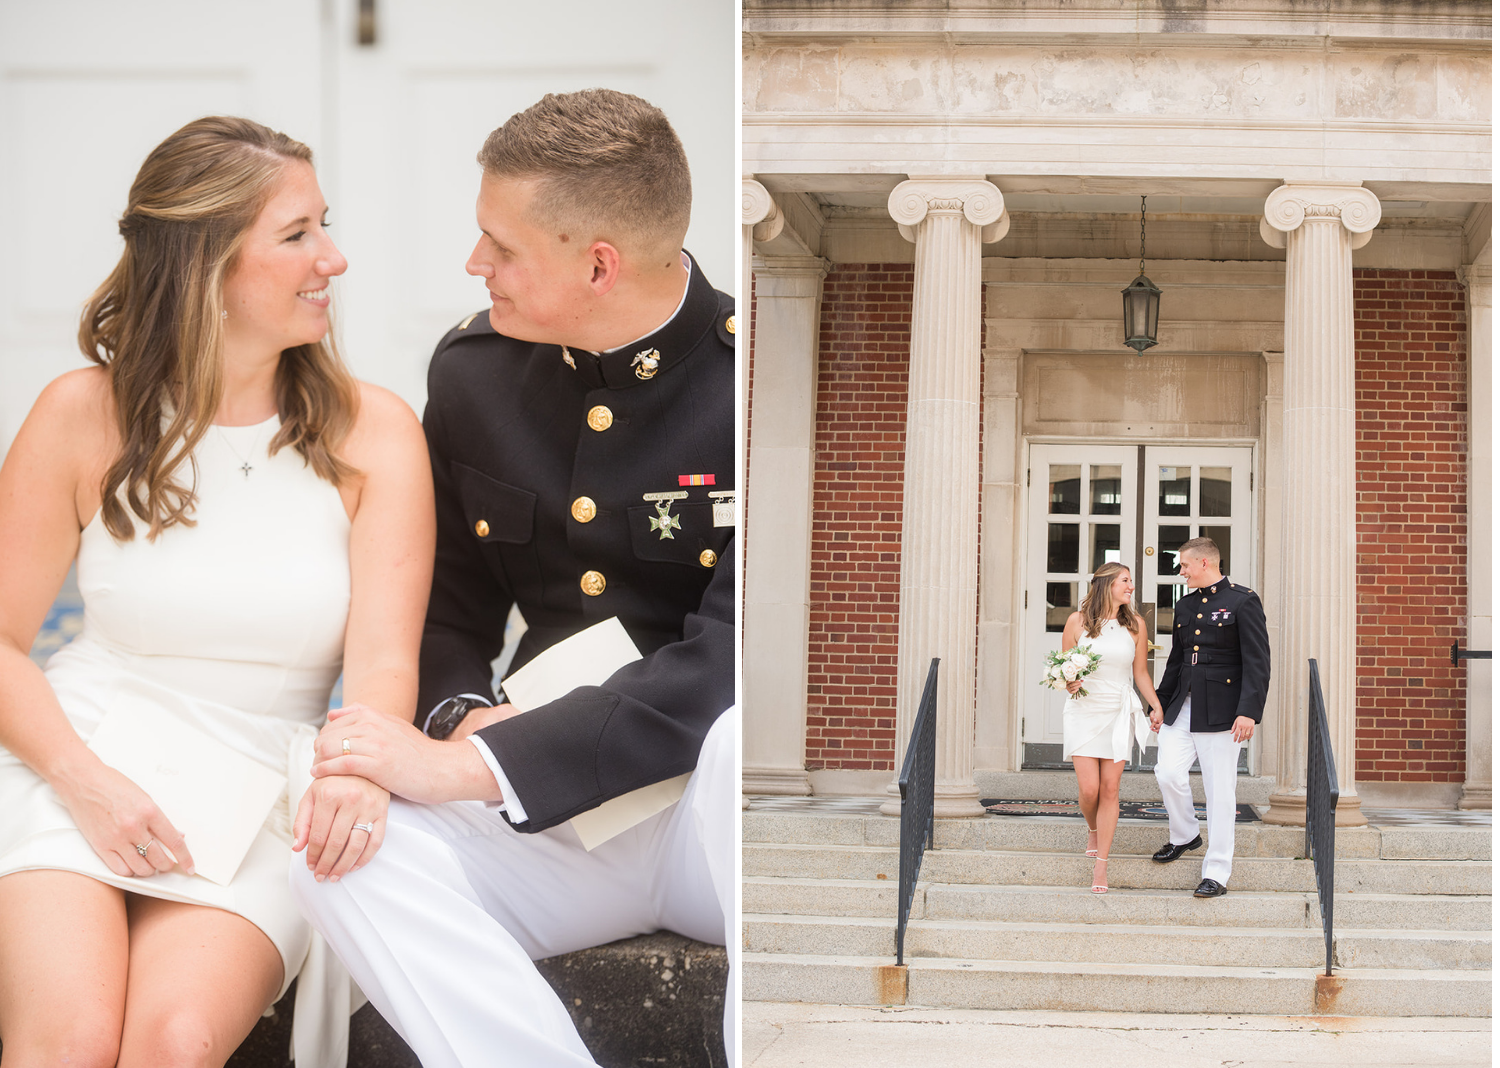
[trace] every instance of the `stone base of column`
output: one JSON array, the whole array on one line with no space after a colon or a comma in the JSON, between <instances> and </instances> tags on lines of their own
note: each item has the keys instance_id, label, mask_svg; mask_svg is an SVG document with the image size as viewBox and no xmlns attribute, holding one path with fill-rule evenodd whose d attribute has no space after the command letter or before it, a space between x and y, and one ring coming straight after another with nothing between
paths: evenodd
<instances>
[{"instance_id":1,"label":"stone base of column","mask_svg":"<svg viewBox=\"0 0 1500 1068\"><path fill-rule=\"evenodd\" d=\"M962 784L939 784L934 789L934 817L938 819L971 818L986 815L986 810L980 805L977 787L971 784L966 787ZM898 784L893 781L887 789L888 798L881 806L880 813L890 816L900 816L902 806Z\"/></svg>"},{"instance_id":2,"label":"stone base of column","mask_svg":"<svg viewBox=\"0 0 1500 1068\"><path fill-rule=\"evenodd\" d=\"M1491 796L1491 782L1474 782L1464 784L1457 807L1462 810L1467 809L1488 810L1492 809Z\"/></svg>"},{"instance_id":3,"label":"stone base of column","mask_svg":"<svg viewBox=\"0 0 1500 1068\"><path fill-rule=\"evenodd\" d=\"M1294 826L1305 826L1306 794L1304 789L1273 792L1269 800L1269 807L1261 816L1262 821L1271 825Z\"/></svg>"},{"instance_id":4,"label":"stone base of column","mask_svg":"<svg viewBox=\"0 0 1500 1068\"><path fill-rule=\"evenodd\" d=\"M1270 796L1268 810L1260 816L1262 821L1271 825L1294 826L1304 826L1306 811L1306 790L1300 788L1295 790L1277 791ZM1368 821L1362 812L1360 799L1357 795L1341 794L1334 812L1336 827L1366 826Z\"/></svg>"},{"instance_id":5,"label":"stone base of column","mask_svg":"<svg viewBox=\"0 0 1500 1068\"><path fill-rule=\"evenodd\" d=\"M813 792L806 770L769 767L747 766L742 769L742 795L807 796Z\"/></svg>"}]
</instances>

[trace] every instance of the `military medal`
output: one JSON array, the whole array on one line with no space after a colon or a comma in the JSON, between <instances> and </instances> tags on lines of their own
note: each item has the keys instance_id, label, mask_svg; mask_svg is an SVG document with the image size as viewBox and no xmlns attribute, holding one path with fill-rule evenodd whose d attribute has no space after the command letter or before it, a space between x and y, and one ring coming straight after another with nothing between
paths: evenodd
<instances>
[{"instance_id":1,"label":"military medal","mask_svg":"<svg viewBox=\"0 0 1500 1068\"><path fill-rule=\"evenodd\" d=\"M736 518L736 491L713 491L708 494L712 500L713 522L713 527L734 527Z\"/></svg>"},{"instance_id":2,"label":"military medal","mask_svg":"<svg viewBox=\"0 0 1500 1068\"><path fill-rule=\"evenodd\" d=\"M650 380L657 372L660 359L659 350L654 349L638 353L630 363L637 377L643 380Z\"/></svg>"},{"instance_id":3,"label":"military medal","mask_svg":"<svg viewBox=\"0 0 1500 1068\"><path fill-rule=\"evenodd\" d=\"M679 486L690 486L715 485L715 475L711 473L707 474L687 474L678 476L678 482Z\"/></svg>"},{"instance_id":4,"label":"military medal","mask_svg":"<svg viewBox=\"0 0 1500 1068\"><path fill-rule=\"evenodd\" d=\"M682 530L679 516L670 514L671 503L675 500L684 499L689 495L684 491L643 494L643 499L654 503L658 515L649 519L651 532L659 532L659 540L675 540L672 530Z\"/></svg>"}]
</instances>

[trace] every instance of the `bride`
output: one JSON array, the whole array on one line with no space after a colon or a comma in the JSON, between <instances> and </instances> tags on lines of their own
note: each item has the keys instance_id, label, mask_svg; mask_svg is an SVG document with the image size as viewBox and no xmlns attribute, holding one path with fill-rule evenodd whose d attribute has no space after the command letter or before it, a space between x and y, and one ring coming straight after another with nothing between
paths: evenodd
<instances>
[{"instance_id":1,"label":"bride","mask_svg":"<svg viewBox=\"0 0 1500 1068\"><path fill-rule=\"evenodd\" d=\"M1159 730L1163 715L1147 665L1147 643L1145 623L1132 605L1135 586L1129 569L1120 563L1106 563L1094 573L1080 610L1071 614L1064 628L1062 646L1064 653L1076 646L1093 651L1103 658L1086 680L1069 683L1063 723L1064 755L1073 761L1079 785L1079 804L1088 826L1087 856L1095 858L1092 893L1107 893L1107 861L1119 814L1119 787L1124 764L1130 757L1132 737L1144 751L1148 740L1147 727L1132 682L1151 706L1150 731Z\"/></svg>"},{"instance_id":2,"label":"bride","mask_svg":"<svg viewBox=\"0 0 1500 1068\"><path fill-rule=\"evenodd\" d=\"M78 338L93 367L67 372L43 390L0 467L0 1026L6 1065L138 1066L221 1065L301 971L293 1030L299 1068L343 1065L351 990L293 902L286 874L296 848L320 878L337 878L370 860L383 839L389 794L361 777L303 784L334 681L343 670L343 698L409 717L415 707L418 646L434 551L432 489L423 436L413 412L393 394L353 380L329 341L329 281L347 267L326 231L326 209L305 145L243 118L202 118L151 151L134 181L120 226L124 255L85 307ZM86 743L106 715L136 711L206 733L289 780L227 886L194 874L194 848L142 787L98 758ZM86 613L83 633L38 670L27 653L74 559Z\"/></svg>"}]
</instances>

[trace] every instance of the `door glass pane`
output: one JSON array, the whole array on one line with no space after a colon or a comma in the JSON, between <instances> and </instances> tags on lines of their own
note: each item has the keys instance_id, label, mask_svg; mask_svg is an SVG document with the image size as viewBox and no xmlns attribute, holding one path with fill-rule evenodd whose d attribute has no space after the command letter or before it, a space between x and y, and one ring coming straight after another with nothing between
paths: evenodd
<instances>
[{"instance_id":1,"label":"door glass pane","mask_svg":"<svg viewBox=\"0 0 1500 1068\"><path fill-rule=\"evenodd\" d=\"M1051 573L1077 573L1079 569L1080 532L1078 524L1068 523L1057 523L1048 525L1047 571Z\"/></svg>"},{"instance_id":2,"label":"door glass pane","mask_svg":"<svg viewBox=\"0 0 1500 1068\"><path fill-rule=\"evenodd\" d=\"M1159 496L1158 515L1163 516L1190 516L1190 498L1191 466L1171 467L1163 466L1159 470Z\"/></svg>"},{"instance_id":3,"label":"door glass pane","mask_svg":"<svg viewBox=\"0 0 1500 1068\"><path fill-rule=\"evenodd\" d=\"M1231 528L1227 526L1205 526L1201 526L1202 536L1212 539L1218 547L1221 555L1220 564L1220 571L1226 575L1231 575Z\"/></svg>"},{"instance_id":4,"label":"door glass pane","mask_svg":"<svg viewBox=\"0 0 1500 1068\"><path fill-rule=\"evenodd\" d=\"M1080 514L1080 485L1081 465L1049 465L1049 512L1053 514ZM1051 570L1073 570L1073 568Z\"/></svg>"},{"instance_id":5,"label":"door glass pane","mask_svg":"<svg viewBox=\"0 0 1500 1068\"><path fill-rule=\"evenodd\" d=\"M1158 527L1157 554L1157 575L1177 575L1178 561L1177 552L1181 545L1190 539L1189 527L1185 525L1163 525Z\"/></svg>"},{"instance_id":6,"label":"door glass pane","mask_svg":"<svg viewBox=\"0 0 1500 1068\"><path fill-rule=\"evenodd\" d=\"M1199 473L1199 516L1231 516L1231 506L1232 470L1228 467L1201 467Z\"/></svg>"},{"instance_id":7,"label":"door glass pane","mask_svg":"<svg viewBox=\"0 0 1500 1068\"><path fill-rule=\"evenodd\" d=\"M1046 586L1045 630L1050 633L1058 633L1063 632L1068 616L1078 608L1077 591L1077 583L1071 582L1058 583L1048 582Z\"/></svg>"},{"instance_id":8,"label":"door glass pane","mask_svg":"<svg viewBox=\"0 0 1500 1068\"><path fill-rule=\"evenodd\" d=\"M1090 570L1095 571L1106 562L1120 562L1120 542L1121 524L1091 524Z\"/></svg>"},{"instance_id":9,"label":"door glass pane","mask_svg":"<svg viewBox=\"0 0 1500 1068\"><path fill-rule=\"evenodd\" d=\"M1166 626L1171 627L1170 614L1176 603L1182 596L1186 588L1185 583L1178 583L1170 584L1163 582L1158 585L1157 596L1157 608L1168 614L1163 617Z\"/></svg>"},{"instance_id":10,"label":"door glass pane","mask_svg":"<svg viewBox=\"0 0 1500 1068\"><path fill-rule=\"evenodd\" d=\"M1090 469L1090 491L1091 513L1098 515L1121 515L1121 465L1092 465Z\"/></svg>"}]
</instances>

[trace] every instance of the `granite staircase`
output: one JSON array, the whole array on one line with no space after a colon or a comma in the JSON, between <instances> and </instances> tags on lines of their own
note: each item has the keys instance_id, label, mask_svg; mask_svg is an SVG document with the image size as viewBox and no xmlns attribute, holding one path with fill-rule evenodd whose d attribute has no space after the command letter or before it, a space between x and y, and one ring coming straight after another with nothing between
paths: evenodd
<instances>
[{"instance_id":1,"label":"granite staircase","mask_svg":"<svg viewBox=\"0 0 1500 1068\"><path fill-rule=\"evenodd\" d=\"M1201 849L1165 866L1149 857L1166 840L1164 821L1122 820L1112 851L1107 895L1089 893L1093 861L1083 856L1085 824L1075 817L995 817L937 822L935 849L926 854L908 926L904 975L893 966L899 824L871 803L862 811L777 799L744 812L743 959L745 1000L1000 1009L1373 1016L1488 1016L1491 1011L1491 837L1489 824L1421 823L1409 812L1338 832L1333 978L1322 977L1325 947L1311 862L1303 857L1302 829L1238 823L1231 891L1221 899L1195 900Z\"/></svg>"}]
</instances>

